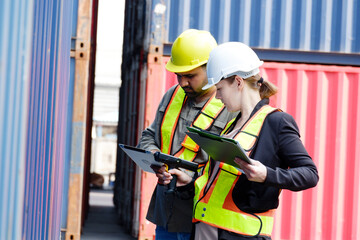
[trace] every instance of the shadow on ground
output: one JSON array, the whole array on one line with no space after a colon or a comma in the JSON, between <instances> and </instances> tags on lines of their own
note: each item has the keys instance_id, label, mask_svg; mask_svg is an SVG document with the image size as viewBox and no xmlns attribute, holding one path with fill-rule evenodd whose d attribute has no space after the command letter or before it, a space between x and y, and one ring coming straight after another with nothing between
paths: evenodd
<instances>
[{"instance_id":1,"label":"shadow on ground","mask_svg":"<svg viewBox=\"0 0 360 240\"><path fill-rule=\"evenodd\" d=\"M108 190L90 190L90 201L89 199L90 206L89 213L84 225L83 230L81 237L82 240L126 240L136 240L136 238L131 236L129 232L128 234L118 223L118 217L116 213L116 210L112 202L113 192Z\"/></svg>"}]
</instances>

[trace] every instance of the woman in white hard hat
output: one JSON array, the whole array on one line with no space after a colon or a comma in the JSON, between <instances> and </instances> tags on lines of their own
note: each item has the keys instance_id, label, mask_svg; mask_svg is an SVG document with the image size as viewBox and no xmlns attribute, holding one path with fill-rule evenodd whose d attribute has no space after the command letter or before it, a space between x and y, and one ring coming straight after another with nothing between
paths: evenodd
<instances>
[{"instance_id":1,"label":"woman in white hard hat","mask_svg":"<svg viewBox=\"0 0 360 240\"><path fill-rule=\"evenodd\" d=\"M227 129L223 132L223 136L234 139L239 142L250 158L250 164L238 158L233 159L238 164L238 168L211 159L206 165L203 175L195 181L195 191L193 217L195 228L194 236L195 240L224 239L271 239L275 211L279 203L279 195L282 189L288 189L294 191L304 190L316 186L318 179L317 168L301 142L297 125L292 116L268 105L269 97L277 93L277 88L271 83L261 77L259 73L259 68L263 63L252 49L244 44L237 42L231 42L220 45L211 51L207 67L208 84L203 89L216 85L217 90L216 97L221 100L230 112L239 111L241 112L233 122L228 124ZM178 185L191 185L190 179L175 169L169 172L178 175Z\"/></svg>"}]
</instances>

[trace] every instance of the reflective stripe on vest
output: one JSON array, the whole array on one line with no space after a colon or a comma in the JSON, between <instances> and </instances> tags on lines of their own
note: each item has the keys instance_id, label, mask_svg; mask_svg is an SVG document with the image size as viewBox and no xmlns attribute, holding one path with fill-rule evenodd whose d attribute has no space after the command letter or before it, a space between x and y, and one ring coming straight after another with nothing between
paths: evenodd
<instances>
[{"instance_id":1,"label":"reflective stripe on vest","mask_svg":"<svg viewBox=\"0 0 360 240\"><path fill-rule=\"evenodd\" d=\"M182 107L186 100L186 95L182 88L178 85L175 90L167 107L164 115L161 127L161 151L167 154L171 154L171 150L173 139L180 115ZM213 95L206 103L194 121L193 120L192 126L203 129L209 129L212 125L214 121L222 111L225 108L221 101L215 98L215 93ZM197 153L199 150L199 146L190 138L186 135L182 143L182 148L174 156L187 160L191 161L195 158Z\"/></svg>"},{"instance_id":2,"label":"reflective stripe on vest","mask_svg":"<svg viewBox=\"0 0 360 240\"><path fill-rule=\"evenodd\" d=\"M193 222L201 221L210 225L233 232L244 235L253 236L258 234L270 236L272 231L273 223L273 217L276 210L270 210L263 213L251 214L243 212L237 207L232 198L233 189L241 174L237 169L221 162L219 166L220 169L212 183L204 194L205 188L209 179L210 160L206 165L203 175L196 180L195 185L194 210ZM266 105L260 109L251 117L234 138L247 150L249 156L253 148L260 133L263 124L268 114L279 110Z\"/></svg>"},{"instance_id":3,"label":"reflective stripe on vest","mask_svg":"<svg viewBox=\"0 0 360 240\"><path fill-rule=\"evenodd\" d=\"M184 90L179 86L176 87L164 114L161 127L161 152L168 154L170 154L171 149L172 145L173 135L175 131L182 107L185 102L186 98L186 96Z\"/></svg>"}]
</instances>

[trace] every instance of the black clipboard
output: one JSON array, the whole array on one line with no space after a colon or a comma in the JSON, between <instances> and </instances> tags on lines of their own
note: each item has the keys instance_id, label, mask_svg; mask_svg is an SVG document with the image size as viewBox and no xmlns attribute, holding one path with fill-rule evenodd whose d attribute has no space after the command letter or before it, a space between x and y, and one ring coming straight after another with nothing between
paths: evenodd
<instances>
[{"instance_id":1,"label":"black clipboard","mask_svg":"<svg viewBox=\"0 0 360 240\"><path fill-rule=\"evenodd\" d=\"M223 162L239 169L239 165L234 162L235 157L238 157L243 160L251 164L250 158L246 155L245 151L236 140L228 138L222 137L213 133L203 130L192 127L188 127L189 132L186 133L189 137L203 149L212 159Z\"/></svg>"}]
</instances>

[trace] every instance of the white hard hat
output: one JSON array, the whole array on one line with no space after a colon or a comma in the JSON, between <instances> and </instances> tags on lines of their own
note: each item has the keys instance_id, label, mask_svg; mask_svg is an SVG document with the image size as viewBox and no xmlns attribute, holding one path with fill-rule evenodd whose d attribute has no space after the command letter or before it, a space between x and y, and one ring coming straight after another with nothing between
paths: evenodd
<instances>
[{"instance_id":1,"label":"white hard hat","mask_svg":"<svg viewBox=\"0 0 360 240\"><path fill-rule=\"evenodd\" d=\"M237 75L245 79L255 75L259 73L259 68L263 63L252 49L246 45L240 42L228 42L220 45L214 48L210 53L209 59L207 65L207 70L208 84L201 89L205 90L209 88L217 83L222 79L227 78L234 75Z\"/></svg>"}]
</instances>

